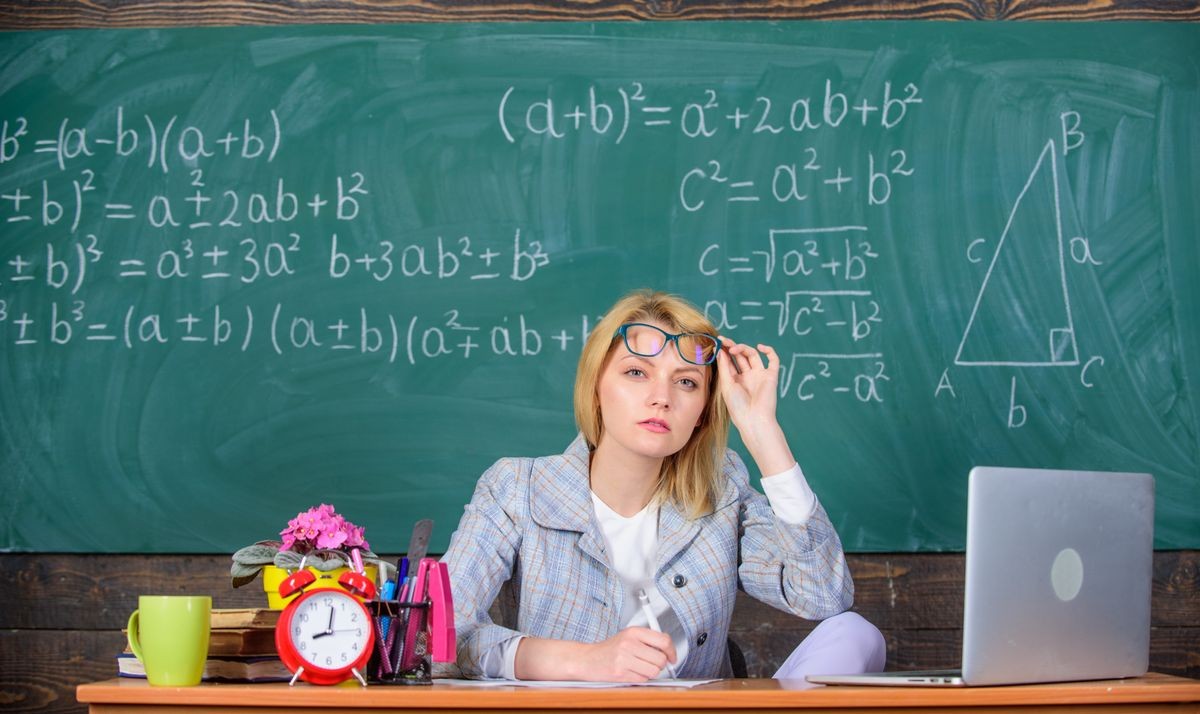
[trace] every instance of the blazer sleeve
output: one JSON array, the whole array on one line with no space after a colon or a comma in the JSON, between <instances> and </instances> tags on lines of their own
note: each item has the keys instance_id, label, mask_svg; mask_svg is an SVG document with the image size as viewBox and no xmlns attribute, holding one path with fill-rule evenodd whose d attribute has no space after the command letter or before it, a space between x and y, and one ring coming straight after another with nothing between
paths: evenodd
<instances>
[{"instance_id":1,"label":"blazer sleeve","mask_svg":"<svg viewBox=\"0 0 1200 714\"><path fill-rule=\"evenodd\" d=\"M447 565L451 582L457 640L457 664L462 676L470 678L486 678L481 662L487 653L493 650L499 655L502 644L522 633L495 624L487 614L501 586L512 577L521 542L519 522L520 494L529 474L521 474L520 459L501 459L486 471L478 481L472 497L442 559Z\"/></svg>"},{"instance_id":2,"label":"blazer sleeve","mask_svg":"<svg viewBox=\"0 0 1200 714\"><path fill-rule=\"evenodd\" d=\"M767 498L750 486L748 470L736 452L727 449L724 472L737 489L739 514L739 585L751 596L776 608L810 620L821 620L849 609L853 603L854 585L845 560L840 539L820 502L807 522L793 526L776 517Z\"/></svg>"}]
</instances>

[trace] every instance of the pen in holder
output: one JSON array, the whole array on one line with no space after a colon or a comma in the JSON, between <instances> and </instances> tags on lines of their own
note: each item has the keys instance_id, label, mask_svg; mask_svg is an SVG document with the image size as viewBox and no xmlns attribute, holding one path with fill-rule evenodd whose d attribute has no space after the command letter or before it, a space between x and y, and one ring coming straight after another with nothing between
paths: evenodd
<instances>
[{"instance_id":1,"label":"pen in holder","mask_svg":"<svg viewBox=\"0 0 1200 714\"><path fill-rule=\"evenodd\" d=\"M368 664L368 674L371 681L384 684L432 684L431 656L428 631L426 625L431 604L427 601L418 603L394 601L374 601L369 603L376 629L375 650Z\"/></svg>"},{"instance_id":2,"label":"pen in holder","mask_svg":"<svg viewBox=\"0 0 1200 714\"><path fill-rule=\"evenodd\" d=\"M367 603L375 629L375 647L368 665L368 676L371 681L383 684L432 684L432 661L451 662L455 660L455 634L453 622L453 608L448 572L445 565L426 557L419 562L411 584L402 584L395 600L377 600Z\"/></svg>"}]
</instances>

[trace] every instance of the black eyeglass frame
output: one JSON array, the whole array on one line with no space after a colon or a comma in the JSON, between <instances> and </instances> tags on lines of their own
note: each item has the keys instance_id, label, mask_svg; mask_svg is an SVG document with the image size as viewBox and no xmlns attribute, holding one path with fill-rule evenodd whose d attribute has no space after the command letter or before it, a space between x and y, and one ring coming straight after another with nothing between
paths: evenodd
<instances>
[{"instance_id":1,"label":"black eyeglass frame","mask_svg":"<svg viewBox=\"0 0 1200 714\"><path fill-rule=\"evenodd\" d=\"M653 357L661 354L669 342L674 342L679 356L687 363L699 366L707 366L714 363L721 348L721 342L716 336L705 333L682 333L672 334L656 326L643 323L624 323L616 331L612 337L621 337L627 350L632 354L644 357ZM627 335L629 329L635 327L642 327L654 330L663 335L665 339L657 352L650 354L636 351L630 346ZM685 355L679 341L683 337L703 337L712 340L715 346L709 359L703 363L697 362Z\"/></svg>"}]
</instances>

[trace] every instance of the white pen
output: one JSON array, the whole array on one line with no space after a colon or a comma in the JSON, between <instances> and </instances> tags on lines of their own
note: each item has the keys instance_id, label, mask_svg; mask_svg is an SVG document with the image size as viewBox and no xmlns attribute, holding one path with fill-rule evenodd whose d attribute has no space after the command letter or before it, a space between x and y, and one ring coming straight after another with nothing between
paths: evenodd
<instances>
[{"instance_id":1,"label":"white pen","mask_svg":"<svg viewBox=\"0 0 1200 714\"><path fill-rule=\"evenodd\" d=\"M662 630L654 613L651 608L648 596L644 589L639 589L637 595L642 609L647 619L649 628L656 632L662 633ZM669 662L666 666L667 674L672 679L677 678L673 668Z\"/></svg>"}]
</instances>

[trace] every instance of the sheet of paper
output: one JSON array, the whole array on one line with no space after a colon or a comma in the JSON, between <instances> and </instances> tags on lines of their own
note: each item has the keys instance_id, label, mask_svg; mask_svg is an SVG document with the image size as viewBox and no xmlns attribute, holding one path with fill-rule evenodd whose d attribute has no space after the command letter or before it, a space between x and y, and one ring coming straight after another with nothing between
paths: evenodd
<instances>
[{"instance_id":1,"label":"sheet of paper","mask_svg":"<svg viewBox=\"0 0 1200 714\"><path fill-rule=\"evenodd\" d=\"M434 680L434 684L448 684L457 686L490 687L516 686L530 688L607 688L630 687L678 687L689 688L716 681L718 679L663 679L637 683L574 681L513 680L493 679L486 679L482 680L466 679L439 678Z\"/></svg>"}]
</instances>

